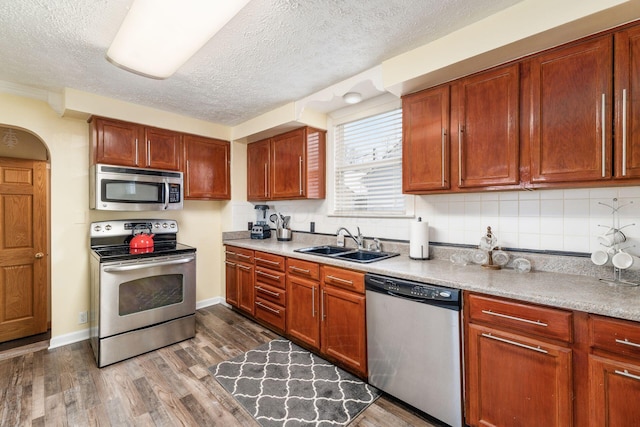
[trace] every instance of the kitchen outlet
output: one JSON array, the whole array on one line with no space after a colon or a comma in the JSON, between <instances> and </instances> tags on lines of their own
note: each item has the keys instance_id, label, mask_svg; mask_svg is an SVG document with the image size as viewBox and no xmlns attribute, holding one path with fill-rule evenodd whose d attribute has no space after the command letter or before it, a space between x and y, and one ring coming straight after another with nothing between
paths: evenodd
<instances>
[{"instance_id":1,"label":"kitchen outlet","mask_svg":"<svg viewBox=\"0 0 640 427\"><path fill-rule=\"evenodd\" d=\"M88 315L87 311L84 311L79 313L78 322L80 324L84 324L88 322L87 315Z\"/></svg>"}]
</instances>

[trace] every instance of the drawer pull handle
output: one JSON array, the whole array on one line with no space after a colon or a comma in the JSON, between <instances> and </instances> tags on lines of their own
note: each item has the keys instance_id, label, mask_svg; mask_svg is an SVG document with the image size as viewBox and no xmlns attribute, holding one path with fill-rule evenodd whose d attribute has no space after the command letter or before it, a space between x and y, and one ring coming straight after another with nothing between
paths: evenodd
<instances>
[{"instance_id":1,"label":"drawer pull handle","mask_svg":"<svg viewBox=\"0 0 640 427\"><path fill-rule=\"evenodd\" d=\"M327 279L350 285L353 285L353 281L349 280L347 280L337 277L330 275L326 275Z\"/></svg>"},{"instance_id":2,"label":"drawer pull handle","mask_svg":"<svg viewBox=\"0 0 640 427\"><path fill-rule=\"evenodd\" d=\"M262 276L270 278L274 280L280 280L281 277L279 276L272 275L258 270L257 272L256 270L256 274Z\"/></svg>"},{"instance_id":3,"label":"drawer pull handle","mask_svg":"<svg viewBox=\"0 0 640 427\"><path fill-rule=\"evenodd\" d=\"M252 267L245 266L240 264L236 265L241 269L247 271L248 271L252 269Z\"/></svg>"},{"instance_id":4,"label":"drawer pull handle","mask_svg":"<svg viewBox=\"0 0 640 427\"><path fill-rule=\"evenodd\" d=\"M279 315L280 313L280 311L272 308L259 302L256 302L256 306L257 305L269 311L270 311L275 314Z\"/></svg>"},{"instance_id":5,"label":"drawer pull handle","mask_svg":"<svg viewBox=\"0 0 640 427\"><path fill-rule=\"evenodd\" d=\"M256 289L262 292L275 297L279 297L280 295L280 293L278 292L274 292L266 289L259 286L256 286Z\"/></svg>"},{"instance_id":6,"label":"drawer pull handle","mask_svg":"<svg viewBox=\"0 0 640 427\"><path fill-rule=\"evenodd\" d=\"M494 335L487 333L482 333L482 336L491 339L512 345L531 350L541 353L546 354L549 352L539 347L535 347L524 344L514 341L494 336Z\"/></svg>"},{"instance_id":7,"label":"drawer pull handle","mask_svg":"<svg viewBox=\"0 0 640 427\"><path fill-rule=\"evenodd\" d=\"M243 254L237 253L236 256L247 259L251 259L251 256L248 256Z\"/></svg>"},{"instance_id":8,"label":"drawer pull handle","mask_svg":"<svg viewBox=\"0 0 640 427\"><path fill-rule=\"evenodd\" d=\"M236 255L236 253L234 252L229 251L225 251L225 254L228 255Z\"/></svg>"},{"instance_id":9,"label":"drawer pull handle","mask_svg":"<svg viewBox=\"0 0 640 427\"><path fill-rule=\"evenodd\" d=\"M615 370L614 372L619 375L636 380L640 381L640 376L635 375L630 373L625 369L624 371Z\"/></svg>"},{"instance_id":10,"label":"drawer pull handle","mask_svg":"<svg viewBox=\"0 0 640 427\"><path fill-rule=\"evenodd\" d=\"M640 348L640 344L635 343L626 339L622 340L619 339L615 339L615 342L621 344L635 347Z\"/></svg>"},{"instance_id":11,"label":"drawer pull handle","mask_svg":"<svg viewBox=\"0 0 640 427\"><path fill-rule=\"evenodd\" d=\"M297 272L305 273L306 274L310 274L310 270L306 269L302 269L294 266L290 266L290 270Z\"/></svg>"},{"instance_id":12,"label":"drawer pull handle","mask_svg":"<svg viewBox=\"0 0 640 427\"><path fill-rule=\"evenodd\" d=\"M225 261L225 265L226 264L232 267L234 267L237 265L234 263L229 261Z\"/></svg>"},{"instance_id":13,"label":"drawer pull handle","mask_svg":"<svg viewBox=\"0 0 640 427\"><path fill-rule=\"evenodd\" d=\"M266 263L273 265L280 265L280 263L278 262L265 259L257 257L255 257L255 260L258 261Z\"/></svg>"},{"instance_id":14,"label":"drawer pull handle","mask_svg":"<svg viewBox=\"0 0 640 427\"><path fill-rule=\"evenodd\" d=\"M518 317L516 317L504 314L493 312L490 310L482 310L482 313L490 315L508 319L539 326L547 327L548 325L549 324L539 321L535 321Z\"/></svg>"}]
</instances>

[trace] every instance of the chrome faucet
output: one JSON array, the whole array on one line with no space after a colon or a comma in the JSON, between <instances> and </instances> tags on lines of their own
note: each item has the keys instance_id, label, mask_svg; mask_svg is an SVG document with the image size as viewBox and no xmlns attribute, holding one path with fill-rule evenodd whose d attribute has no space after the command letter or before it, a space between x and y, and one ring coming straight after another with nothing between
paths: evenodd
<instances>
[{"instance_id":1,"label":"chrome faucet","mask_svg":"<svg viewBox=\"0 0 640 427\"><path fill-rule=\"evenodd\" d=\"M336 234L339 235L341 231L345 231L348 236L352 239L353 239L359 249L364 249L364 239L362 235L359 227L357 227L358 233L357 232L357 237L354 237L352 233L346 228L345 227L341 227L337 230Z\"/></svg>"},{"instance_id":2,"label":"chrome faucet","mask_svg":"<svg viewBox=\"0 0 640 427\"><path fill-rule=\"evenodd\" d=\"M381 252L382 251L381 244L380 240L378 238L374 238L372 244L371 242L368 246L368 250L377 252Z\"/></svg>"}]
</instances>

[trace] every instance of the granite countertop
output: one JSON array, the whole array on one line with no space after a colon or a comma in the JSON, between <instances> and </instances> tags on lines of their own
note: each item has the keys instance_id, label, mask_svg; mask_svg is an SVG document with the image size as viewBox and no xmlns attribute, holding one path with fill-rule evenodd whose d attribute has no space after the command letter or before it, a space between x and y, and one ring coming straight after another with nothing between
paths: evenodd
<instances>
[{"instance_id":1,"label":"granite countertop","mask_svg":"<svg viewBox=\"0 0 640 427\"><path fill-rule=\"evenodd\" d=\"M313 245L303 241L280 242L275 239L255 240L244 238L225 238L223 243L236 246L350 269L439 285L567 309L580 311L636 321L640 321L640 287L617 284L608 284L594 277L580 275L540 271L533 270L528 273L519 273L511 269L489 270L477 265L460 266L443 259L413 260L405 253L395 257L371 263L360 263L295 252L293 250Z\"/></svg>"}]
</instances>

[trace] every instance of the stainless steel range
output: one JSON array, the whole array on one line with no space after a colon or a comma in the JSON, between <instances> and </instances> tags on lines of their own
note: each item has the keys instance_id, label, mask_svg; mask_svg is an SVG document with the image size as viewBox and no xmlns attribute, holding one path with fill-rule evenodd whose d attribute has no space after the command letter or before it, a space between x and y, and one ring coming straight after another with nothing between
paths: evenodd
<instances>
[{"instance_id":1,"label":"stainless steel range","mask_svg":"<svg viewBox=\"0 0 640 427\"><path fill-rule=\"evenodd\" d=\"M178 224L175 220L156 219L114 220L92 223L90 232L91 250L91 289L90 340L99 368L195 336L196 249L176 242ZM153 246L140 248L130 243L138 233L147 232L153 236L137 236L153 240Z\"/></svg>"}]
</instances>

